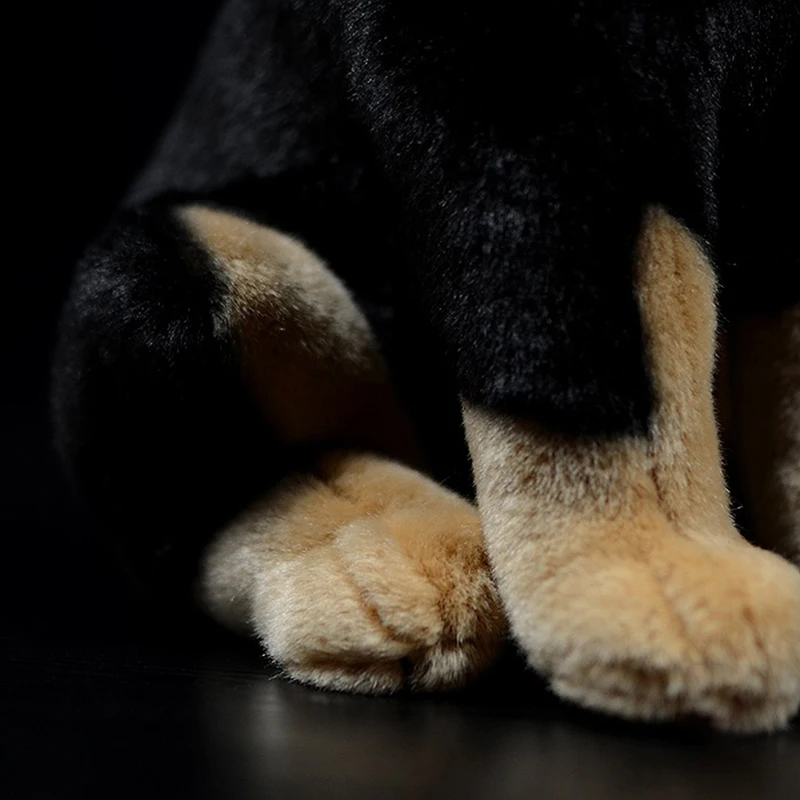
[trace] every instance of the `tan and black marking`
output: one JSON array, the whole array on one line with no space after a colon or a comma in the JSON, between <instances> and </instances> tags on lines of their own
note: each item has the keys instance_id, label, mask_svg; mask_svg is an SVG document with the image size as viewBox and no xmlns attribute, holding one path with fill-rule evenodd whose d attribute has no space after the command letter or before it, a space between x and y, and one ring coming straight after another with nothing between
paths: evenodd
<instances>
[{"instance_id":1,"label":"tan and black marking","mask_svg":"<svg viewBox=\"0 0 800 800\"><path fill-rule=\"evenodd\" d=\"M743 731L783 727L800 705L800 573L779 557L749 545L732 526L722 469L712 397L716 321L714 275L701 248L684 228L661 209L648 212L637 252L636 283L657 400L649 436L611 440L565 438L547 432L537 424L464 404L464 416L488 550L514 634L534 666L549 677L557 693L591 707L633 718L654 719L691 715L707 718L720 728Z\"/></svg>"},{"instance_id":2,"label":"tan and black marking","mask_svg":"<svg viewBox=\"0 0 800 800\"><path fill-rule=\"evenodd\" d=\"M179 210L179 217L208 253L228 288L222 317L232 329L244 374L270 429L286 444L329 450L334 444L351 449L310 458L217 534L203 556L197 590L201 603L222 623L258 637L268 655L292 677L321 687L364 692L388 692L407 684L426 690L457 687L492 663L501 648L505 624L486 561L477 512L467 502L389 456L418 460L412 426L396 397L369 324L343 285L312 252L290 237L230 214L196 206ZM359 453L363 447L383 455Z\"/></svg>"},{"instance_id":3,"label":"tan and black marking","mask_svg":"<svg viewBox=\"0 0 800 800\"><path fill-rule=\"evenodd\" d=\"M711 387L716 355L716 278L722 319L731 320L728 353L732 445L759 541L798 557L798 342L795 215L796 160L797 4L784 1L675 4L529 4L465 7L456 26L447 6L391 0L227 0L175 118L123 210L80 263L62 321L52 392L57 443L76 488L127 553L132 570L185 598L193 586L216 619L254 633L291 676L323 686L378 693L409 683L426 688L458 685L491 661L504 628L473 508L411 467L435 461L437 481L469 473L463 418L488 558L517 642L562 696L609 712L646 719L697 715L730 730L769 730L785 724L800 702L800 573L787 561L746 543L731 523ZM518 88L543 73L532 115Z\"/></svg>"},{"instance_id":4,"label":"tan and black marking","mask_svg":"<svg viewBox=\"0 0 800 800\"><path fill-rule=\"evenodd\" d=\"M203 247L227 288L222 317L231 330L244 376L269 427L284 444L295 446L345 445L376 450L407 459L419 458L411 424L393 389L372 330L344 284L317 257L296 239L242 217L201 206L181 207L176 215Z\"/></svg>"}]
</instances>

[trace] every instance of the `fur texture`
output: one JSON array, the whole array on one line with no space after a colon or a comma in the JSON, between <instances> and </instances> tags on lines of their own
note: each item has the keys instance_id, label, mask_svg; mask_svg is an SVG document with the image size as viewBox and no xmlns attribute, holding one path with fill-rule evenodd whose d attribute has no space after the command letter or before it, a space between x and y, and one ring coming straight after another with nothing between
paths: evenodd
<instances>
[{"instance_id":1,"label":"fur texture","mask_svg":"<svg viewBox=\"0 0 800 800\"><path fill-rule=\"evenodd\" d=\"M459 392L474 402L537 418L559 431L616 434L646 430L652 397L631 273L631 255L645 205L662 204L710 243L722 272L725 302L738 307L773 306L800 289L789 281L786 264L798 264L781 199L795 180L792 103L796 84L798 10L791 1L675 4L626 2L540 4L534 9L503 1L489 10L379 0L232 0L225 6L189 92L153 161L131 196L136 205L166 197L202 197L246 212L271 226L297 235L327 260L363 303L382 339L386 316L404 316L402 290L409 282ZM381 251L381 281L361 239L365 232ZM751 247L753 229L764 233L756 250ZM764 259L765 238L776 257ZM764 158L751 167L754 149Z\"/></svg>"},{"instance_id":2,"label":"fur texture","mask_svg":"<svg viewBox=\"0 0 800 800\"><path fill-rule=\"evenodd\" d=\"M410 461L419 460L411 424L395 393L369 323L341 281L312 253L294 239L250 221L199 206L182 208L179 215L229 285L224 306L227 327L233 331L243 372L269 429L286 445L318 447L342 442L396 455Z\"/></svg>"},{"instance_id":3,"label":"fur texture","mask_svg":"<svg viewBox=\"0 0 800 800\"><path fill-rule=\"evenodd\" d=\"M204 604L220 622L257 635L269 655L293 678L325 688L374 693L393 691L405 685L427 690L458 687L490 664L499 653L506 626L486 562L478 514L467 502L406 467L376 456L343 453L325 456L310 473L289 477L239 517L212 545L204 557L199 589Z\"/></svg>"},{"instance_id":4,"label":"fur texture","mask_svg":"<svg viewBox=\"0 0 800 800\"><path fill-rule=\"evenodd\" d=\"M135 570L185 597L191 580L216 618L254 633L292 676L323 686L369 691L457 685L489 663L504 629L480 545L474 510L408 465L427 463L434 479L469 494L474 480L494 574L517 641L560 694L596 708L642 719L697 714L733 731L783 726L800 701L800 576L787 562L745 543L730 520L711 390L715 356L717 277L721 319L759 315L762 332L731 336L734 436L760 537L789 551L797 541L796 316L781 314L800 301L793 207L785 199L796 186L797 4L789 0L671 3L638 0L458 6L403 0L229 0L219 16L186 97L119 216L80 264L64 314L54 373L54 408L59 448L78 491L124 547ZM759 418L770 421L762 437L751 425Z\"/></svg>"},{"instance_id":5,"label":"fur texture","mask_svg":"<svg viewBox=\"0 0 800 800\"><path fill-rule=\"evenodd\" d=\"M465 404L464 413L488 549L514 633L534 666L549 676L556 693L592 707L634 718L666 718L689 714L707 718L720 728L743 731L783 727L800 706L800 574L779 557L745 543L730 520L712 406L714 331L714 276L699 246L683 228L660 209L649 212L638 250L637 289L659 399L650 436L609 441L564 439L532 423Z\"/></svg>"},{"instance_id":6,"label":"fur texture","mask_svg":"<svg viewBox=\"0 0 800 800\"><path fill-rule=\"evenodd\" d=\"M53 399L56 440L74 488L102 525L114 529L112 540L138 578L182 595L205 539L275 477L275 468L263 454L275 453L283 468L292 458L260 423L259 409L245 389L234 353L234 336L226 322L227 283L173 214L153 209L122 212L110 230L88 251L77 270L61 322L62 331L55 359Z\"/></svg>"}]
</instances>

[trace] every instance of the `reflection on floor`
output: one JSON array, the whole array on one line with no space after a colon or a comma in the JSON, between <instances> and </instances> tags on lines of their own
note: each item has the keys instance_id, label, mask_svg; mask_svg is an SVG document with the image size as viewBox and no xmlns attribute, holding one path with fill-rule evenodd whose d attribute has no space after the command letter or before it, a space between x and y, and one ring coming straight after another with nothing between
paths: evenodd
<instances>
[{"instance_id":1,"label":"reflection on floor","mask_svg":"<svg viewBox=\"0 0 800 800\"><path fill-rule=\"evenodd\" d=\"M646 727L609 721L562 705L510 656L506 663L473 690L450 696L401 696L379 699L325 693L290 684L275 675L252 645L200 628L196 636L178 635L120 642L33 643L20 636L9 642L2 684L9 692L4 711L16 776L6 797L163 797L167 798L370 797L548 798L682 800L728 796L739 798L790 798L800 787L800 734L745 739L727 737L692 727Z\"/></svg>"}]
</instances>

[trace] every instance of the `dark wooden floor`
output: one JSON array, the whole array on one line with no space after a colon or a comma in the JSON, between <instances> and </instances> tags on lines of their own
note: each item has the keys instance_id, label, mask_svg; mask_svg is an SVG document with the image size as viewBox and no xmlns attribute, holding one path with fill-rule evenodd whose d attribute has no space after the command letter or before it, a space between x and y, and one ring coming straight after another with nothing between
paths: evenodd
<instances>
[{"instance_id":1,"label":"dark wooden floor","mask_svg":"<svg viewBox=\"0 0 800 800\"><path fill-rule=\"evenodd\" d=\"M619 800L630 797L669 800L724 797L761 799L797 797L800 786L800 737L795 733L750 739L724 737L696 729L651 728L613 723L565 708L520 674L499 675L481 690L450 697L360 698L314 691L277 679L252 650L211 637L189 644L178 634L172 642L11 642L2 685L8 696L3 714L12 779L2 794L8 798L157 797L174 798L359 797L570 798Z\"/></svg>"}]
</instances>

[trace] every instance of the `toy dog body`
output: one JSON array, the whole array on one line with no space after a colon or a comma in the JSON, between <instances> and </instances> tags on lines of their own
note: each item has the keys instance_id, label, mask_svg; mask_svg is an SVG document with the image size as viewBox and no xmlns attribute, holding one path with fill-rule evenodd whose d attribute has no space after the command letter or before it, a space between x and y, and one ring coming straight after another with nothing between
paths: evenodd
<instances>
[{"instance_id":1,"label":"toy dog body","mask_svg":"<svg viewBox=\"0 0 800 800\"><path fill-rule=\"evenodd\" d=\"M745 543L731 524L712 396L716 344L716 288L728 328L721 398L754 535L790 556L800 557L800 285L792 196L796 183L797 7L790 2L642 3L544 3L532 10L504 2L475 11L388 0L231 0L222 12L186 98L125 209L79 267L62 325L54 400L60 446L79 491L120 538L139 571L175 589L189 576L215 618L254 633L290 675L322 686L366 691L457 686L493 660L508 622L518 643L560 694L593 707L641 719L697 714L731 730L769 729L783 725L800 704L800 573L785 560ZM465 431L479 511L418 471L469 492Z\"/></svg>"}]
</instances>

